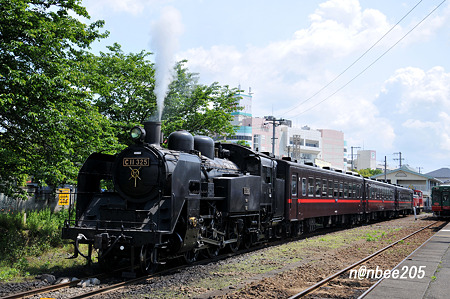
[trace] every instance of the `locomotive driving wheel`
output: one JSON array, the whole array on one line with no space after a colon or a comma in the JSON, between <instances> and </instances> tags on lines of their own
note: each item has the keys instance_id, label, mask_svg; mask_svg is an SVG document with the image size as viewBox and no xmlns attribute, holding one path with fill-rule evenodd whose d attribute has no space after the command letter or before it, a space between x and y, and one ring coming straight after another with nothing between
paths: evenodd
<instances>
[{"instance_id":1,"label":"locomotive driving wheel","mask_svg":"<svg viewBox=\"0 0 450 299\"><path fill-rule=\"evenodd\" d=\"M230 243L228 244L230 249L233 253L236 253L238 251L241 244L242 236L239 231L239 226L237 222L231 223L228 229L228 233L227 236L229 240L236 240L236 242Z\"/></svg>"},{"instance_id":2,"label":"locomotive driving wheel","mask_svg":"<svg viewBox=\"0 0 450 299\"><path fill-rule=\"evenodd\" d=\"M204 250L206 250L206 253L208 258L212 258L218 256L220 252L220 247L216 246L210 246L212 247L208 247Z\"/></svg>"},{"instance_id":3,"label":"locomotive driving wheel","mask_svg":"<svg viewBox=\"0 0 450 299\"><path fill-rule=\"evenodd\" d=\"M153 246L149 245L143 245L141 248L139 257L140 267L142 272L146 274L152 274L156 272L158 264L155 262L157 261L156 256L156 250Z\"/></svg>"},{"instance_id":4,"label":"locomotive driving wheel","mask_svg":"<svg viewBox=\"0 0 450 299\"><path fill-rule=\"evenodd\" d=\"M197 261L199 256L199 251L197 250L191 250L184 253L184 257L186 261L187 264L191 264Z\"/></svg>"}]
</instances>

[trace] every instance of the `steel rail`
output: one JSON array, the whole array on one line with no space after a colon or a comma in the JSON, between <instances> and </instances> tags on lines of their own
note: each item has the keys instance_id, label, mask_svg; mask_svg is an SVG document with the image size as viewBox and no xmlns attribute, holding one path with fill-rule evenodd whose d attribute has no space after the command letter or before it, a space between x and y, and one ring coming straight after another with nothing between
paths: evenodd
<instances>
[{"instance_id":1,"label":"steel rail","mask_svg":"<svg viewBox=\"0 0 450 299\"><path fill-rule=\"evenodd\" d=\"M5 297L1 297L1 299L9 299L26 298L35 295L61 289L72 286L74 286L80 282L82 280L78 279L70 282L47 286L38 289L34 289L13 294Z\"/></svg>"},{"instance_id":2,"label":"steel rail","mask_svg":"<svg viewBox=\"0 0 450 299\"><path fill-rule=\"evenodd\" d=\"M52 285L42 287L37 289L33 289L26 291L24 291L6 296L5 297L1 297L0 299L10 299L27 298L36 295L53 291L70 287L75 286L80 282L82 281L94 277L92 276L74 280L69 282ZM110 274L106 273L102 273L104 274L95 275L95 277L100 278L108 277ZM126 268L121 268L116 270L112 271L112 273L116 273L117 271L121 271Z\"/></svg>"},{"instance_id":3,"label":"steel rail","mask_svg":"<svg viewBox=\"0 0 450 299\"><path fill-rule=\"evenodd\" d=\"M91 291L86 293L71 297L68 298L73 299L89 298L96 295L120 289L128 285L131 285L139 282L148 281L158 276L164 275L164 274L172 272L187 268L191 265L183 265L177 267L168 269L158 272L144 276L135 278L105 287L102 287L96 290Z\"/></svg>"},{"instance_id":4,"label":"steel rail","mask_svg":"<svg viewBox=\"0 0 450 299\"><path fill-rule=\"evenodd\" d=\"M423 243L406 257L399 263L393 268L392 267L391 272L396 269L404 262L409 259L412 255L430 241L435 235L433 235ZM370 292L384 280L384 277L383 277L380 279L362 294L356 299L361 299L368 295Z\"/></svg>"},{"instance_id":5,"label":"steel rail","mask_svg":"<svg viewBox=\"0 0 450 299\"><path fill-rule=\"evenodd\" d=\"M359 265L369 260L378 255L402 241L426 229L431 226L439 222L437 221L424 227L412 233L397 241L390 244L374 253L347 267L320 281L314 285L288 298L293 299L299 298L306 295L311 292L317 289L326 283L330 281L338 276Z\"/></svg>"}]
</instances>

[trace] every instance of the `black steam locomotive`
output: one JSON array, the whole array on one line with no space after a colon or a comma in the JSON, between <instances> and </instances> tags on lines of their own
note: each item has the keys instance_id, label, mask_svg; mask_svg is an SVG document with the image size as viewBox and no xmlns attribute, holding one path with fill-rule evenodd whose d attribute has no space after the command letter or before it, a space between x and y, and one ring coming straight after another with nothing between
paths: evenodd
<instances>
[{"instance_id":1,"label":"black steam locomotive","mask_svg":"<svg viewBox=\"0 0 450 299\"><path fill-rule=\"evenodd\" d=\"M220 250L226 247L233 251L275 238L299 235L305 231L313 231L318 223L323 226L358 223L372 219L407 214L412 210L412 190L360 177L353 174L339 172L302 164L286 159L275 159L268 154L264 154L236 144L216 143L209 137L192 135L185 131L177 131L169 135L167 149L160 146L160 122L145 122L144 128L134 127L130 133L136 144L127 148L117 155L94 153L86 161L79 172L75 222L66 221L62 238L74 240L76 258L79 253L90 261L93 249L97 251L100 265L110 265L118 260L129 259L132 265L139 264L143 272L153 272L156 266L174 258L183 257L189 262L196 260L200 252L209 256L217 255ZM88 253L82 255L79 244L88 244Z\"/></svg>"}]
</instances>

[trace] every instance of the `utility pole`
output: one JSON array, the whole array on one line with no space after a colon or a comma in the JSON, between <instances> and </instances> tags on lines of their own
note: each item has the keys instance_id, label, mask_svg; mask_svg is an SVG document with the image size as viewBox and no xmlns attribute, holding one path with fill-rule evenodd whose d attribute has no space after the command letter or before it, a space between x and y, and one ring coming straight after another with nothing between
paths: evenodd
<instances>
[{"instance_id":1,"label":"utility pole","mask_svg":"<svg viewBox=\"0 0 450 299\"><path fill-rule=\"evenodd\" d=\"M353 153L353 149L359 149L362 147L357 147L351 146L351 162L352 160L351 165L351 170L352 172L354 168Z\"/></svg>"},{"instance_id":2,"label":"utility pole","mask_svg":"<svg viewBox=\"0 0 450 299\"><path fill-rule=\"evenodd\" d=\"M266 116L264 117L266 121L272 122L273 129L272 146L272 153L275 157L275 139L278 139L276 138L275 137L276 130L276 126L278 126L284 123L285 119L279 118L281 119L277 119L273 116Z\"/></svg>"},{"instance_id":3,"label":"utility pole","mask_svg":"<svg viewBox=\"0 0 450 299\"><path fill-rule=\"evenodd\" d=\"M396 153L393 154L395 155L399 155L399 158L395 158L392 160L399 160L399 168L403 167L402 166L402 160L404 160L402 157L402 153L400 152Z\"/></svg>"},{"instance_id":4,"label":"utility pole","mask_svg":"<svg viewBox=\"0 0 450 299\"><path fill-rule=\"evenodd\" d=\"M292 152L294 159L296 159L300 160L300 154L301 140L301 136L299 135L293 135L293 148Z\"/></svg>"},{"instance_id":5,"label":"utility pole","mask_svg":"<svg viewBox=\"0 0 450 299\"><path fill-rule=\"evenodd\" d=\"M421 169L423 169L423 167L418 167L417 166L419 175L421 173Z\"/></svg>"},{"instance_id":6,"label":"utility pole","mask_svg":"<svg viewBox=\"0 0 450 299\"><path fill-rule=\"evenodd\" d=\"M387 173L387 159L385 155L384 166L384 181L387 182L387 176L386 171Z\"/></svg>"}]
</instances>

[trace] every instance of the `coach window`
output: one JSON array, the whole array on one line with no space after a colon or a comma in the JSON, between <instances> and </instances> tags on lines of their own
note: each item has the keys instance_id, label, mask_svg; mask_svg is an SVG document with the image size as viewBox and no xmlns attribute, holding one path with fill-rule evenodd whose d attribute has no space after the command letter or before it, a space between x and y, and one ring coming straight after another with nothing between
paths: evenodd
<instances>
[{"instance_id":1,"label":"coach window","mask_svg":"<svg viewBox=\"0 0 450 299\"><path fill-rule=\"evenodd\" d=\"M312 177L308 178L308 196L314 196L314 178L310 178Z\"/></svg>"},{"instance_id":2,"label":"coach window","mask_svg":"<svg viewBox=\"0 0 450 299\"><path fill-rule=\"evenodd\" d=\"M295 174L292 175L291 186L291 193L292 197L296 197L297 195L297 175Z\"/></svg>"},{"instance_id":3,"label":"coach window","mask_svg":"<svg viewBox=\"0 0 450 299\"><path fill-rule=\"evenodd\" d=\"M342 199L343 195L343 184L341 181L339 184L339 197L341 197Z\"/></svg>"},{"instance_id":4,"label":"coach window","mask_svg":"<svg viewBox=\"0 0 450 299\"><path fill-rule=\"evenodd\" d=\"M348 198L348 192L349 194L348 189L348 183L344 183L344 198Z\"/></svg>"},{"instance_id":5,"label":"coach window","mask_svg":"<svg viewBox=\"0 0 450 299\"><path fill-rule=\"evenodd\" d=\"M322 192L322 196L325 197L327 196L328 187L327 184L327 180L324 179L323 182L322 189L323 187Z\"/></svg>"},{"instance_id":6,"label":"coach window","mask_svg":"<svg viewBox=\"0 0 450 299\"><path fill-rule=\"evenodd\" d=\"M321 184L321 180L318 178L317 177L315 181L316 185L316 191L315 193L317 197L320 197L321 195L321 191L322 187Z\"/></svg>"},{"instance_id":7,"label":"coach window","mask_svg":"<svg viewBox=\"0 0 450 299\"><path fill-rule=\"evenodd\" d=\"M329 180L328 185L328 195L329 197L333 197L333 181L331 180Z\"/></svg>"},{"instance_id":8,"label":"coach window","mask_svg":"<svg viewBox=\"0 0 450 299\"><path fill-rule=\"evenodd\" d=\"M302 178L302 195L305 196L306 196L307 190L307 183L306 178Z\"/></svg>"},{"instance_id":9,"label":"coach window","mask_svg":"<svg viewBox=\"0 0 450 299\"><path fill-rule=\"evenodd\" d=\"M334 181L334 190L333 195L334 197L338 197L339 191L338 193L339 187L339 183L336 181Z\"/></svg>"}]
</instances>

